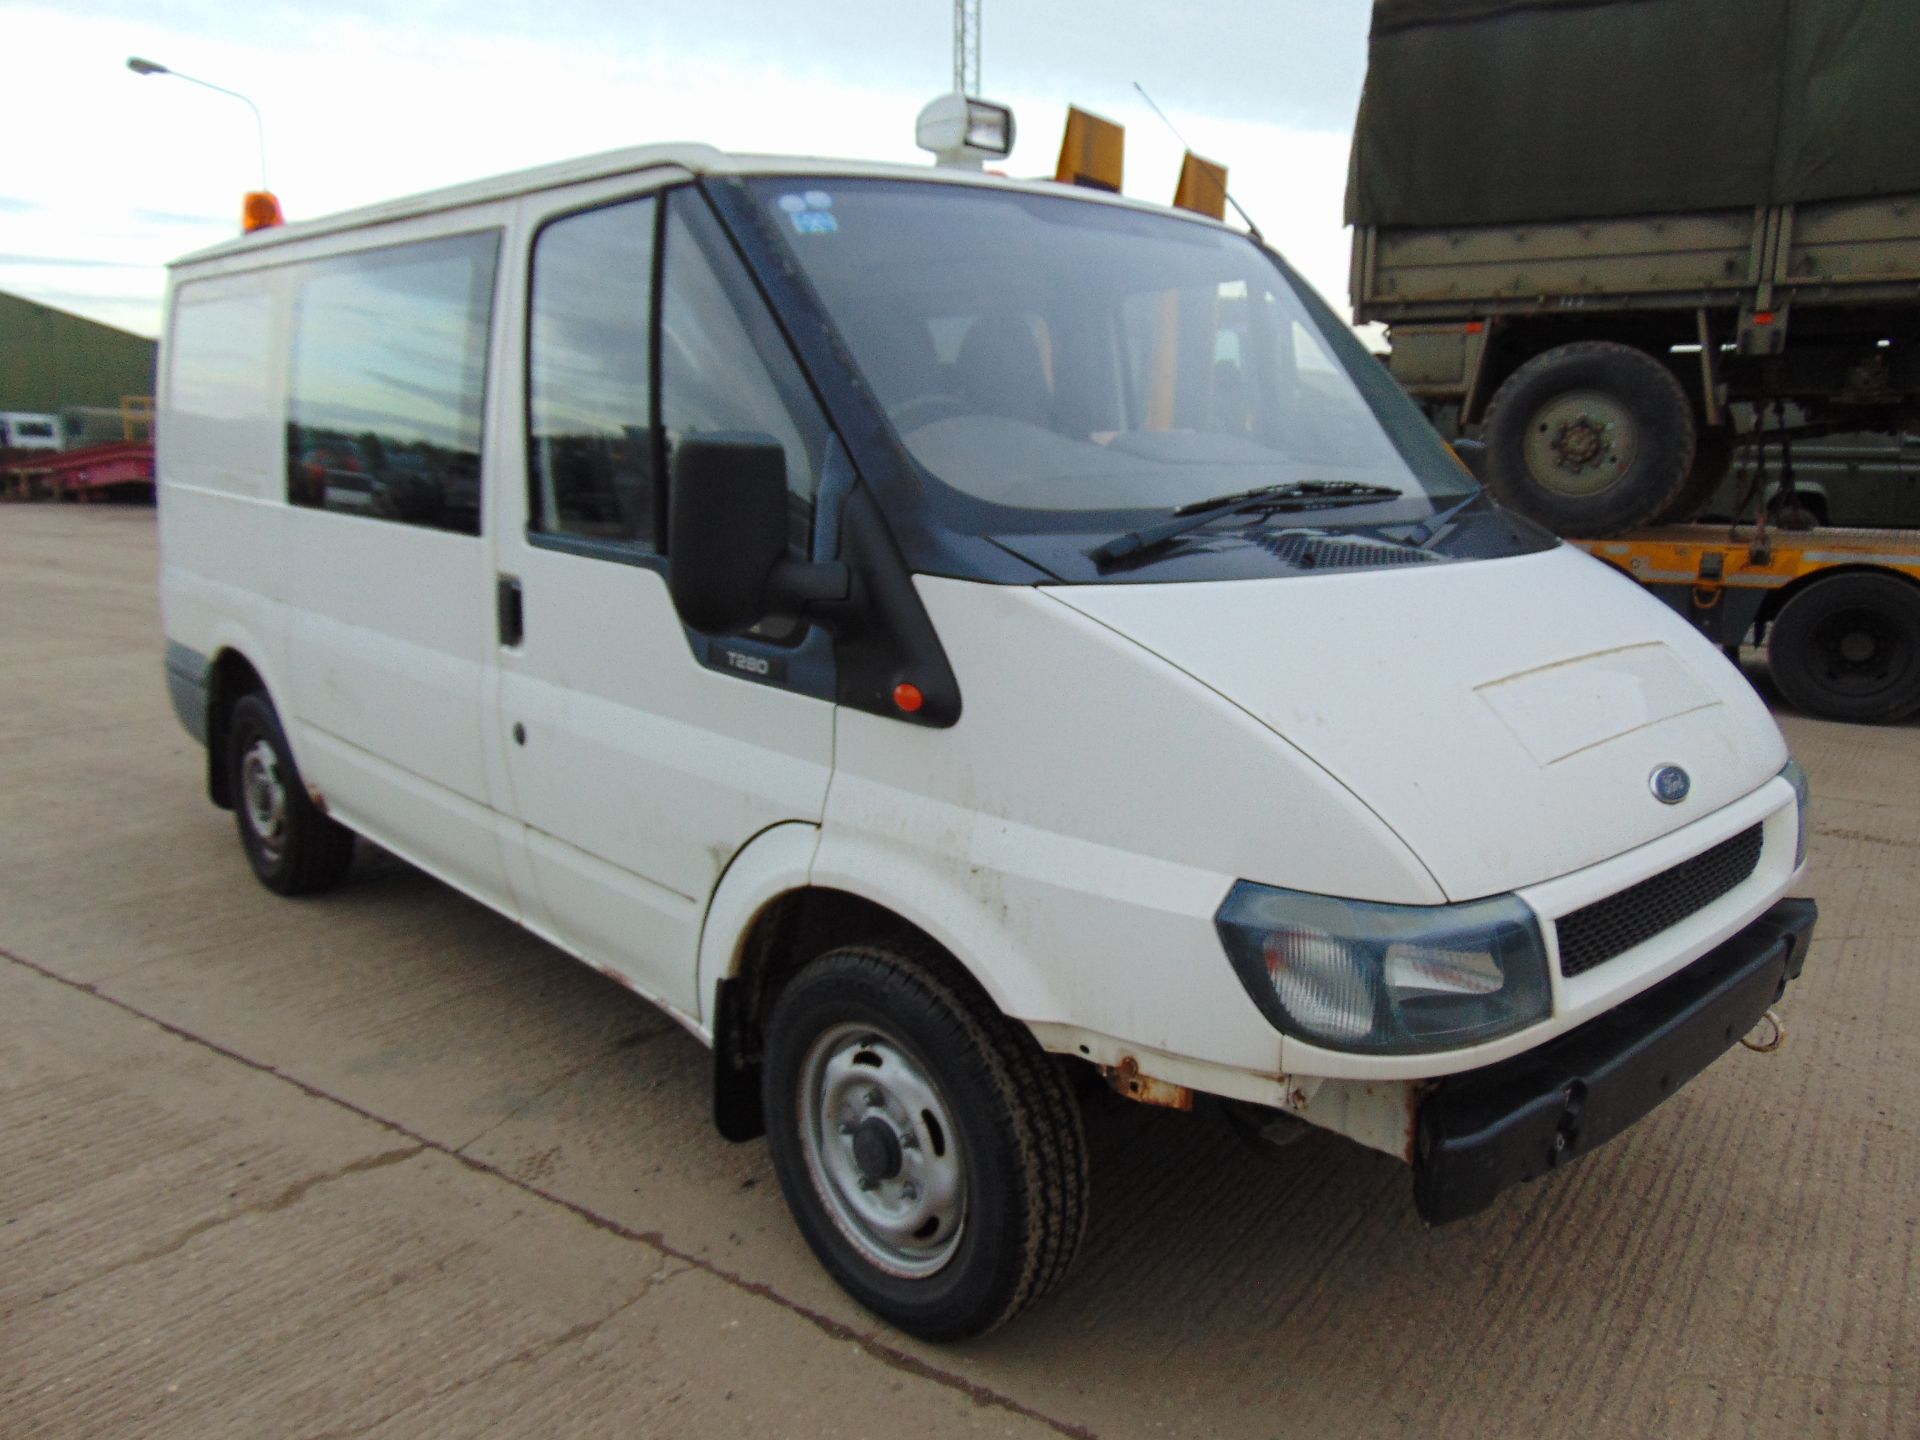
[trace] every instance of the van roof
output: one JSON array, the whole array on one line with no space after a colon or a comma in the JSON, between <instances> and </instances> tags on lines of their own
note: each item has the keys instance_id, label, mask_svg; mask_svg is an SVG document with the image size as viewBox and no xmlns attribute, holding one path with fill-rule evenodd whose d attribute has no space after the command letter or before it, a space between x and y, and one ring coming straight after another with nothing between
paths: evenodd
<instances>
[{"instance_id":1,"label":"van roof","mask_svg":"<svg viewBox=\"0 0 1920 1440\"><path fill-rule=\"evenodd\" d=\"M326 216L261 230L172 260L170 269L251 253L273 246L403 220L597 179L658 169L679 170L691 175L818 175L893 178L1051 193L1069 192L1078 199L1187 218L1206 225L1220 225L1209 217L1091 189L1065 186L1048 178L1018 179L949 167L809 157L729 153L698 143L672 143L607 151L385 201Z\"/></svg>"}]
</instances>

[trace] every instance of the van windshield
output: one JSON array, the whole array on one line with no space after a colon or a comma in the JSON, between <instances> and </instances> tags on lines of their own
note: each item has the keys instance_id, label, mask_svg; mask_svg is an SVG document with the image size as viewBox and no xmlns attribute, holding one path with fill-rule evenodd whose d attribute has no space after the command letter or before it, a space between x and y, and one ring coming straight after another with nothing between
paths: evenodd
<instances>
[{"instance_id":1,"label":"van windshield","mask_svg":"<svg viewBox=\"0 0 1920 1440\"><path fill-rule=\"evenodd\" d=\"M1374 524L1426 515L1476 488L1381 368L1307 288L1246 237L1212 225L1069 197L937 182L782 177L754 180L754 191L809 278L908 451L976 532L1094 528L1097 512L1163 511L1242 489L1307 481L1364 483L1397 491L1399 497L1327 513L1328 524Z\"/></svg>"}]
</instances>

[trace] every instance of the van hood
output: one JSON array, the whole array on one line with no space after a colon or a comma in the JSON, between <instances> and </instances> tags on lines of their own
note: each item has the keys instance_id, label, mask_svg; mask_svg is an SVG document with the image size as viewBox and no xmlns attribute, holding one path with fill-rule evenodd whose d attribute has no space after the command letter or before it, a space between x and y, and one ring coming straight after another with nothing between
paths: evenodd
<instances>
[{"instance_id":1,"label":"van hood","mask_svg":"<svg viewBox=\"0 0 1920 1440\"><path fill-rule=\"evenodd\" d=\"M1260 720L1342 783L1406 842L1454 902L1512 890L1597 863L1685 826L1756 789L1777 773L1789 757L1777 727L1740 672L1680 617L1609 567L1566 545L1507 559L1230 582L1048 587L1047 594L1177 666ZM1686 770L1692 788L1677 804L1656 798L1651 778L1670 764Z\"/></svg>"}]
</instances>

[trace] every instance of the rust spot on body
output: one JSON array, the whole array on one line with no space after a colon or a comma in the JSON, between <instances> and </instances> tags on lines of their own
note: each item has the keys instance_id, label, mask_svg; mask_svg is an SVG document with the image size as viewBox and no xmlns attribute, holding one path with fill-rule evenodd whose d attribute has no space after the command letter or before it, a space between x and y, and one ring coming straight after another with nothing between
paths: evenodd
<instances>
[{"instance_id":1,"label":"rust spot on body","mask_svg":"<svg viewBox=\"0 0 1920 1440\"><path fill-rule=\"evenodd\" d=\"M1129 1055L1123 1057L1118 1065L1101 1067L1111 1088L1117 1093L1142 1103L1185 1111L1193 1109L1194 1095L1192 1089L1142 1074L1136 1057Z\"/></svg>"},{"instance_id":2,"label":"rust spot on body","mask_svg":"<svg viewBox=\"0 0 1920 1440\"><path fill-rule=\"evenodd\" d=\"M315 785L308 783L306 787L308 796L311 802L322 815L329 815L330 811L325 797L322 791Z\"/></svg>"}]
</instances>

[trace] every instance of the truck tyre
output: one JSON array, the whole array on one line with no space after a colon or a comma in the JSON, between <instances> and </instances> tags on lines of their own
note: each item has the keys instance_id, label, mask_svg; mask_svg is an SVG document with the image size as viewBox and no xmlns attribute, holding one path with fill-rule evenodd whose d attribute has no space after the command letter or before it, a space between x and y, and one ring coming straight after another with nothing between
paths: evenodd
<instances>
[{"instance_id":1,"label":"truck tyre","mask_svg":"<svg viewBox=\"0 0 1920 1440\"><path fill-rule=\"evenodd\" d=\"M1801 711L1820 718L1869 723L1896 721L1920 710L1920 589L1896 576L1845 572L1814 581L1787 602L1772 625L1768 640L1768 660L1773 679L1785 697Z\"/></svg>"},{"instance_id":2,"label":"truck tyre","mask_svg":"<svg viewBox=\"0 0 1920 1440\"><path fill-rule=\"evenodd\" d=\"M1658 524L1687 522L1697 516L1725 479L1732 466L1735 450L1735 435L1728 426L1702 428L1698 430L1693 464L1677 495L1653 520Z\"/></svg>"},{"instance_id":3,"label":"truck tyre","mask_svg":"<svg viewBox=\"0 0 1920 1440\"><path fill-rule=\"evenodd\" d=\"M287 896L321 892L340 884L352 865L355 835L320 811L310 798L295 766L275 709L263 693L255 692L242 697L234 706L228 729L229 788L242 847L258 879L270 889Z\"/></svg>"},{"instance_id":4,"label":"truck tyre","mask_svg":"<svg viewBox=\"0 0 1920 1440\"><path fill-rule=\"evenodd\" d=\"M1695 428L1690 401L1678 381L1660 361L1626 344L1600 341L1565 344L1525 362L1502 383L1489 405L1482 428L1487 444L1487 485L1501 502L1563 535L1603 536L1649 522L1674 504L1695 460Z\"/></svg>"},{"instance_id":5,"label":"truck tyre","mask_svg":"<svg viewBox=\"0 0 1920 1440\"><path fill-rule=\"evenodd\" d=\"M1087 1216L1087 1164L1080 1116L1064 1075L1022 1027L997 1013L940 955L906 947L857 945L831 951L806 967L783 990L768 1023L762 1094L770 1151L785 1197L803 1237L838 1284L872 1313L909 1334L931 1341L958 1340L992 1330L1044 1295L1066 1274L1083 1235Z\"/></svg>"}]
</instances>

